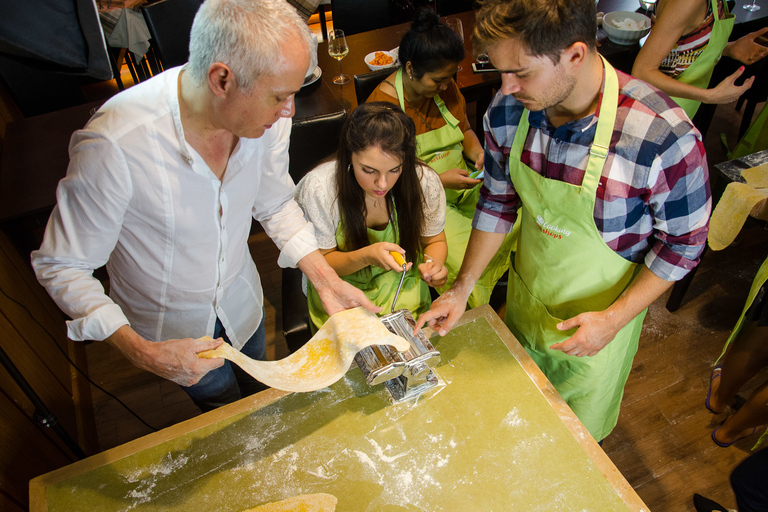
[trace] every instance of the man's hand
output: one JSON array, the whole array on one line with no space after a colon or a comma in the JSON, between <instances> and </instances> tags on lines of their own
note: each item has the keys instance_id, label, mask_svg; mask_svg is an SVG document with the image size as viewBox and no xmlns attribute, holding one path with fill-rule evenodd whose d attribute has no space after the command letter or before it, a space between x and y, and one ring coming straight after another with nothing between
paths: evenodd
<instances>
[{"instance_id":1,"label":"man's hand","mask_svg":"<svg viewBox=\"0 0 768 512\"><path fill-rule=\"evenodd\" d=\"M320 287L313 283L323 304L325 310L329 316L340 311L360 306L374 313L379 313L382 309L367 298L361 290L344 281L337 277L337 283L330 285Z\"/></svg>"},{"instance_id":2,"label":"man's hand","mask_svg":"<svg viewBox=\"0 0 768 512\"><path fill-rule=\"evenodd\" d=\"M611 313L603 311L601 312L587 312L557 324L557 328L562 331L578 328L574 335L563 342L549 346L553 350L559 350L569 355L578 357L591 356L595 355L612 341L623 325L617 325Z\"/></svg>"},{"instance_id":3,"label":"man's hand","mask_svg":"<svg viewBox=\"0 0 768 512\"><path fill-rule=\"evenodd\" d=\"M307 255L299 261L299 267L312 283L317 291L326 312L330 315L343 310L361 306L374 313L378 313L383 309L369 300L361 290L342 280L317 249Z\"/></svg>"},{"instance_id":4,"label":"man's hand","mask_svg":"<svg viewBox=\"0 0 768 512\"><path fill-rule=\"evenodd\" d=\"M208 341L199 341L191 338L175 339L159 342L151 342L139 336L130 326L124 325L105 340L123 353L132 363L138 367L183 386L190 386L195 384L210 371L223 365L225 360L217 359L203 359L198 357L196 353L217 348L223 341L220 339Z\"/></svg>"},{"instance_id":5,"label":"man's hand","mask_svg":"<svg viewBox=\"0 0 768 512\"><path fill-rule=\"evenodd\" d=\"M453 287L432 303L430 310L422 314L418 319L413 332L416 334L425 323L435 330L441 336L445 336L453 327L465 311L469 294L460 293Z\"/></svg>"}]
</instances>

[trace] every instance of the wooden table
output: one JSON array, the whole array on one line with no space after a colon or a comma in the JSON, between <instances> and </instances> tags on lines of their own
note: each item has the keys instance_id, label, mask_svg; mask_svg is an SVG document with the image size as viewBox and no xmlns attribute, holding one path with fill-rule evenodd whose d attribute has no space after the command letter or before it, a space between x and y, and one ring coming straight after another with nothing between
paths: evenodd
<instances>
[{"instance_id":1,"label":"wooden table","mask_svg":"<svg viewBox=\"0 0 768 512\"><path fill-rule=\"evenodd\" d=\"M443 359L436 370L442 384L414 402L391 405L383 386L369 387L356 367L334 385L313 393L293 394L269 390L38 477L30 482L30 511L81 510L85 503L90 510L240 511L297 494L327 492L339 498L338 511L427 510L538 510L645 511L649 510L488 305L465 313L456 329L443 338L432 338Z\"/></svg>"}]
</instances>

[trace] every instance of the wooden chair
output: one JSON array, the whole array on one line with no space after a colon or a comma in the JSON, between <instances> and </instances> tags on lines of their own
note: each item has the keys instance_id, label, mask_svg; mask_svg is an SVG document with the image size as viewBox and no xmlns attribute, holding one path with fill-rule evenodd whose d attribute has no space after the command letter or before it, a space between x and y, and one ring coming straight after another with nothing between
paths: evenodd
<instances>
[{"instance_id":1,"label":"wooden chair","mask_svg":"<svg viewBox=\"0 0 768 512\"><path fill-rule=\"evenodd\" d=\"M338 146L341 129L347 117L345 110L330 114L320 115L299 120L293 124L289 152L289 173L296 183L322 160L335 153ZM306 343L311 337L309 322L307 299L302 290L302 272L297 268L283 268L282 273L282 310L283 332L289 351L293 353Z\"/></svg>"},{"instance_id":2,"label":"wooden chair","mask_svg":"<svg viewBox=\"0 0 768 512\"><path fill-rule=\"evenodd\" d=\"M151 36L151 44L163 68L166 69L187 63L189 55L189 44L190 34L194 18L203 0L160 0L156 2L145 4L141 9Z\"/></svg>"}]
</instances>

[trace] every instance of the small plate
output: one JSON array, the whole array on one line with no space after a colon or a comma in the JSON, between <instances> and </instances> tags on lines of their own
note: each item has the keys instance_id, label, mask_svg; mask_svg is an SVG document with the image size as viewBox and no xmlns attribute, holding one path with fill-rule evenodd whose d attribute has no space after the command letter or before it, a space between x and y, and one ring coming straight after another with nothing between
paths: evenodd
<instances>
[{"instance_id":1,"label":"small plate","mask_svg":"<svg viewBox=\"0 0 768 512\"><path fill-rule=\"evenodd\" d=\"M311 75L307 76L304 81L302 87L304 87L311 84L315 82L320 78L322 74L322 69L318 66L317 66Z\"/></svg>"}]
</instances>

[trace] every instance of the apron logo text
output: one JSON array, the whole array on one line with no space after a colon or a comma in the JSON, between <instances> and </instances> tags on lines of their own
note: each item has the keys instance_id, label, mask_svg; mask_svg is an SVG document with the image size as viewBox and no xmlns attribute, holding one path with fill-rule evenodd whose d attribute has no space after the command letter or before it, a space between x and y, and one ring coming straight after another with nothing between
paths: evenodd
<instances>
[{"instance_id":1,"label":"apron logo text","mask_svg":"<svg viewBox=\"0 0 768 512\"><path fill-rule=\"evenodd\" d=\"M539 228L542 233L548 236L550 236L556 239L561 239L565 236L566 237L570 236L571 231L549 223L544 220L540 215L537 215L536 221Z\"/></svg>"}]
</instances>

